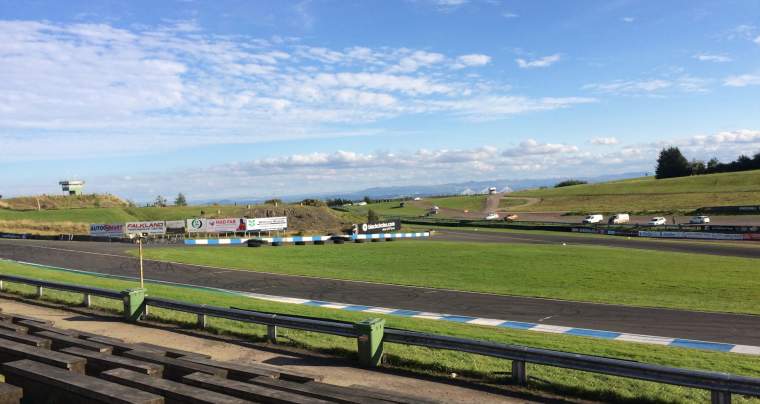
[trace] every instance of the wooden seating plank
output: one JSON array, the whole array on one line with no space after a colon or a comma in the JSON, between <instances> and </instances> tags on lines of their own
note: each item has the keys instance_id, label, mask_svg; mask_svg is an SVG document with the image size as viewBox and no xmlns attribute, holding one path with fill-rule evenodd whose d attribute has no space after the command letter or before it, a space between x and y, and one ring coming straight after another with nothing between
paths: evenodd
<instances>
[{"instance_id":1,"label":"wooden seating plank","mask_svg":"<svg viewBox=\"0 0 760 404\"><path fill-rule=\"evenodd\" d=\"M0 362L8 362L26 359L32 360L70 371L76 373L84 374L86 360L80 357L27 345L9 340L0 339Z\"/></svg>"},{"instance_id":2,"label":"wooden seating plank","mask_svg":"<svg viewBox=\"0 0 760 404\"><path fill-rule=\"evenodd\" d=\"M145 361L162 365L164 369L163 377L170 380L181 382L183 376L197 372L201 372L227 378L227 370L212 367L168 357L158 354L139 350L125 352L121 355L134 359Z\"/></svg>"},{"instance_id":3,"label":"wooden seating plank","mask_svg":"<svg viewBox=\"0 0 760 404\"><path fill-rule=\"evenodd\" d=\"M177 382L165 379L155 378L125 369L113 369L102 373L101 377L105 380L121 384L163 396L170 403L191 403L238 404L251 402L245 400L216 392Z\"/></svg>"},{"instance_id":4,"label":"wooden seating plank","mask_svg":"<svg viewBox=\"0 0 760 404\"><path fill-rule=\"evenodd\" d=\"M2 372L9 383L21 387L24 392L24 401L32 403L75 403L80 404L97 403L120 404L161 404L165 402L160 396L129 387L88 376L65 371L45 364L29 360L22 360L2 364Z\"/></svg>"},{"instance_id":5,"label":"wooden seating plank","mask_svg":"<svg viewBox=\"0 0 760 404\"><path fill-rule=\"evenodd\" d=\"M194 373L184 377L183 382L190 385L257 402L266 403L285 403L308 404L320 404L332 402L312 397L297 394L242 382L237 380L226 379L202 373Z\"/></svg>"},{"instance_id":6,"label":"wooden seating plank","mask_svg":"<svg viewBox=\"0 0 760 404\"><path fill-rule=\"evenodd\" d=\"M16 323L23 321L30 321L38 323L50 325L52 326L53 322L49 320L41 319L29 316L16 314L6 313L0 313L0 321L8 321Z\"/></svg>"},{"instance_id":7,"label":"wooden seating plank","mask_svg":"<svg viewBox=\"0 0 760 404\"><path fill-rule=\"evenodd\" d=\"M27 334L28 332L28 328L22 325L15 324L10 322L0 322L0 330L10 331L13 332L21 334Z\"/></svg>"},{"instance_id":8,"label":"wooden seating plank","mask_svg":"<svg viewBox=\"0 0 760 404\"><path fill-rule=\"evenodd\" d=\"M381 404L387 404L389 401L368 397L350 390L345 390L341 387L318 382L299 383L290 381L263 377L256 377L248 381L249 383L269 388L307 396L329 401L348 404L361 404L366 403Z\"/></svg>"},{"instance_id":9,"label":"wooden seating plank","mask_svg":"<svg viewBox=\"0 0 760 404\"><path fill-rule=\"evenodd\" d=\"M51 349L51 340L32 335L25 334L21 334L16 332L5 330L0 329L0 338L33 346L45 349Z\"/></svg>"},{"instance_id":10,"label":"wooden seating plank","mask_svg":"<svg viewBox=\"0 0 760 404\"><path fill-rule=\"evenodd\" d=\"M228 370L228 377L235 380L246 381L254 377L263 376L298 382L305 382L309 381L322 380L322 376L309 374L291 370L276 366L259 363L242 363L226 361L217 361L210 359L191 357L183 357L179 359Z\"/></svg>"},{"instance_id":11,"label":"wooden seating plank","mask_svg":"<svg viewBox=\"0 0 760 404\"><path fill-rule=\"evenodd\" d=\"M119 368L124 368L154 377L162 377L163 371L163 366L158 364L138 360L120 356L97 352L76 347L61 349L61 352L85 358L87 360L86 367L86 375L97 376L104 371Z\"/></svg>"},{"instance_id":12,"label":"wooden seating plank","mask_svg":"<svg viewBox=\"0 0 760 404\"><path fill-rule=\"evenodd\" d=\"M146 347L141 346L137 344L124 342L124 341L120 339L102 336L97 336L95 337L85 337L86 340L110 346L113 348L113 353L120 354L127 351L138 350L155 353L162 355L166 355L164 351L156 350Z\"/></svg>"},{"instance_id":13,"label":"wooden seating plank","mask_svg":"<svg viewBox=\"0 0 760 404\"><path fill-rule=\"evenodd\" d=\"M212 357L209 355L188 351L168 347L149 343L138 343L137 346L148 348L149 350L165 352L165 355L172 358L177 358L185 356L189 356L200 357L208 359Z\"/></svg>"},{"instance_id":14,"label":"wooden seating plank","mask_svg":"<svg viewBox=\"0 0 760 404\"><path fill-rule=\"evenodd\" d=\"M78 337L78 333L76 331L72 330L63 329L55 327L51 324L38 323L33 321L26 320L18 321L18 324L27 327L32 333L46 331L74 337Z\"/></svg>"},{"instance_id":15,"label":"wooden seating plank","mask_svg":"<svg viewBox=\"0 0 760 404\"><path fill-rule=\"evenodd\" d=\"M112 353L112 347L110 346L70 336L48 331L42 331L40 332L33 333L33 335L49 339L52 344L52 349L59 350L70 347L77 347L103 353Z\"/></svg>"}]
</instances>

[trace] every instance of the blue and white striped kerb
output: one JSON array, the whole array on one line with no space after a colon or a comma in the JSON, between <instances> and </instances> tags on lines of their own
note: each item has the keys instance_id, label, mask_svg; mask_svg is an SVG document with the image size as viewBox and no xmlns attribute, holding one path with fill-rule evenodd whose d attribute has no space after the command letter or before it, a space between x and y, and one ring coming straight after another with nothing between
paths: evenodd
<instances>
[{"instance_id":1,"label":"blue and white striped kerb","mask_svg":"<svg viewBox=\"0 0 760 404\"><path fill-rule=\"evenodd\" d=\"M222 238L218 239L185 239L184 242L187 245L234 245L245 244L248 240L248 238Z\"/></svg>"},{"instance_id":2,"label":"blue and white striped kerb","mask_svg":"<svg viewBox=\"0 0 760 404\"><path fill-rule=\"evenodd\" d=\"M293 236L291 237L273 237L251 238L230 238L208 239L185 239L184 243L187 245L238 245L247 243L248 240L255 239L271 243L286 243L309 242L321 241L324 242L331 240L334 236ZM347 240L395 239L412 238L430 237L430 232L418 232L416 233L389 233L367 234L356 234L348 236L342 236Z\"/></svg>"},{"instance_id":3,"label":"blue and white striped kerb","mask_svg":"<svg viewBox=\"0 0 760 404\"><path fill-rule=\"evenodd\" d=\"M283 303L288 303L358 312L373 313L431 320L436 320L520 330L579 336L619 341L633 342L658 345L754 355L760 355L760 347L675 338L625 333L581 328L523 322L455 315L400 309L347 304L323 301L284 297L252 293L240 292L240 293L253 298Z\"/></svg>"},{"instance_id":4,"label":"blue and white striped kerb","mask_svg":"<svg viewBox=\"0 0 760 404\"><path fill-rule=\"evenodd\" d=\"M431 233L427 232L418 232L416 233L387 233L365 234L357 234L351 235L351 240L384 239L412 238L429 237Z\"/></svg>"}]
</instances>

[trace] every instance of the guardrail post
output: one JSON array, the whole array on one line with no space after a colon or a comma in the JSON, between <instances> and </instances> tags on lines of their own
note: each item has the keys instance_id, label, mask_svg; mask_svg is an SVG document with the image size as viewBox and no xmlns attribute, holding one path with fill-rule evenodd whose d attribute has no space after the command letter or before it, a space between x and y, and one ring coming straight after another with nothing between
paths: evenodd
<instances>
[{"instance_id":1,"label":"guardrail post","mask_svg":"<svg viewBox=\"0 0 760 404\"><path fill-rule=\"evenodd\" d=\"M378 318L361 321L355 324L355 329L357 332L358 351L359 363L361 367L376 367L380 365L383 353L383 342L384 326L385 320Z\"/></svg>"},{"instance_id":2,"label":"guardrail post","mask_svg":"<svg viewBox=\"0 0 760 404\"><path fill-rule=\"evenodd\" d=\"M731 404L731 393L727 391L711 390L711 404Z\"/></svg>"},{"instance_id":3,"label":"guardrail post","mask_svg":"<svg viewBox=\"0 0 760 404\"><path fill-rule=\"evenodd\" d=\"M41 298L43 293L43 290L42 286L37 286L36 289L36 296L37 298Z\"/></svg>"},{"instance_id":4,"label":"guardrail post","mask_svg":"<svg viewBox=\"0 0 760 404\"><path fill-rule=\"evenodd\" d=\"M3 280L0 280L0 291L3 291L4 289L4 285Z\"/></svg>"},{"instance_id":5,"label":"guardrail post","mask_svg":"<svg viewBox=\"0 0 760 404\"><path fill-rule=\"evenodd\" d=\"M84 293L83 296L83 303L82 303L84 307L88 307L88 309L91 305L91 295L88 293Z\"/></svg>"},{"instance_id":6,"label":"guardrail post","mask_svg":"<svg viewBox=\"0 0 760 404\"><path fill-rule=\"evenodd\" d=\"M513 382L518 385L527 385L526 363L523 361L512 360L512 371L511 373Z\"/></svg>"},{"instance_id":7,"label":"guardrail post","mask_svg":"<svg viewBox=\"0 0 760 404\"><path fill-rule=\"evenodd\" d=\"M197 327L203 329L205 329L207 325L207 315L205 314L197 314Z\"/></svg>"},{"instance_id":8,"label":"guardrail post","mask_svg":"<svg viewBox=\"0 0 760 404\"><path fill-rule=\"evenodd\" d=\"M277 342L277 326L273 325L267 325L267 340L271 343L276 344Z\"/></svg>"},{"instance_id":9,"label":"guardrail post","mask_svg":"<svg viewBox=\"0 0 760 404\"><path fill-rule=\"evenodd\" d=\"M145 294L146 290L143 288L136 288L132 289L129 289L122 292L124 307L124 317L126 321L135 322L139 320L145 309Z\"/></svg>"}]
</instances>

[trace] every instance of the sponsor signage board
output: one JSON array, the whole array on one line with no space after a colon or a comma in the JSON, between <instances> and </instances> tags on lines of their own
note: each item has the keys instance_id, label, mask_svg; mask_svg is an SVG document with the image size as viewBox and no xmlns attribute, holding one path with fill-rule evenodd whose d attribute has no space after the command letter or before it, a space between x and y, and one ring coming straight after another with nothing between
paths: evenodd
<instances>
[{"instance_id":1,"label":"sponsor signage board","mask_svg":"<svg viewBox=\"0 0 760 404\"><path fill-rule=\"evenodd\" d=\"M246 224L245 219L239 218L207 219L209 218L195 218L186 220L186 230L189 232L203 232L208 233L231 232L241 232L246 230Z\"/></svg>"},{"instance_id":2,"label":"sponsor signage board","mask_svg":"<svg viewBox=\"0 0 760 404\"><path fill-rule=\"evenodd\" d=\"M126 234L140 234L157 235L161 235L166 233L166 223L163 221L147 221L143 222L130 222L126 223Z\"/></svg>"},{"instance_id":3,"label":"sponsor signage board","mask_svg":"<svg viewBox=\"0 0 760 404\"><path fill-rule=\"evenodd\" d=\"M184 233L185 231L185 224L186 224L185 220L176 220L172 221L166 221L166 229L167 233L176 234Z\"/></svg>"},{"instance_id":4,"label":"sponsor signage board","mask_svg":"<svg viewBox=\"0 0 760 404\"><path fill-rule=\"evenodd\" d=\"M372 223L365 223L357 225L357 229L356 229L359 234L378 233L382 233L394 231L397 231L401 229L401 222L397 219L392 220L388 220L380 222Z\"/></svg>"},{"instance_id":5,"label":"sponsor signage board","mask_svg":"<svg viewBox=\"0 0 760 404\"><path fill-rule=\"evenodd\" d=\"M695 232L682 232L664 231L660 232L656 231L639 231L639 236L644 237L676 238L699 239L728 240L740 240L744 239L744 234L717 233Z\"/></svg>"},{"instance_id":6,"label":"sponsor signage board","mask_svg":"<svg viewBox=\"0 0 760 404\"><path fill-rule=\"evenodd\" d=\"M120 237L124 236L124 224L90 224L90 236L97 237Z\"/></svg>"},{"instance_id":7,"label":"sponsor signage board","mask_svg":"<svg viewBox=\"0 0 760 404\"><path fill-rule=\"evenodd\" d=\"M282 217L277 217L255 218L246 219L246 231L278 231L287 229L287 217L286 216Z\"/></svg>"}]
</instances>

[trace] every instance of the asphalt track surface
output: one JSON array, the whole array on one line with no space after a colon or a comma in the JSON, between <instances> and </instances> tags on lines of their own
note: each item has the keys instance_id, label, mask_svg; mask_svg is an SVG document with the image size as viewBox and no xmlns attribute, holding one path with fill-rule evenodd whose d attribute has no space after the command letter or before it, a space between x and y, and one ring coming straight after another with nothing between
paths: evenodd
<instances>
[{"instance_id":1,"label":"asphalt track surface","mask_svg":"<svg viewBox=\"0 0 760 404\"><path fill-rule=\"evenodd\" d=\"M465 292L447 290L263 273L153 261L147 261L145 267L146 279L157 280L298 298L462 315L641 334L760 346L760 316L635 307ZM107 243L19 240L0 240L0 257L22 261L122 276L134 276L138 273L136 259L125 254L125 250L133 247L119 243ZM247 248L243 247L208 247L213 248Z\"/></svg>"}]
</instances>

